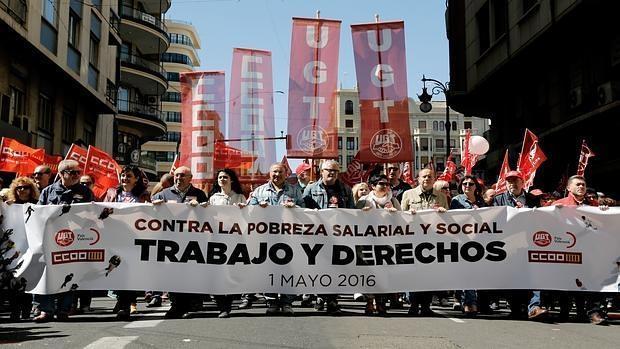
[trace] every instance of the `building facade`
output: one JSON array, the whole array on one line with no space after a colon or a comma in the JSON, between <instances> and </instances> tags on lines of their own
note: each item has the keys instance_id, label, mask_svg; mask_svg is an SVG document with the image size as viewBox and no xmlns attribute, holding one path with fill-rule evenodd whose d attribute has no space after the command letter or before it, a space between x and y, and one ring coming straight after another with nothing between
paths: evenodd
<instances>
[{"instance_id":1,"label":"building facade","mask_svg":"<svg viewBox=\"0 0 620 349\"><path fill-rule=\"evenodd\" d=\"M167 129L162 112L162 97L168 88L168 75L161 62L170 45L167 27L162 19L163 15L171 6L170 0L122 0L120 15L120 35L122 39L119 58L120 64L120 78L118 85L117 105L118 113L110 118L114 123L113 149L105 149L113 154L119 164L139 165L153 181L157 176L155 159L141 154L143 144L165 134Z\"/></svg>"},{"instance_id":2,"label":"building facade","mask_svg":"<svg viewBox=\"0 0 620 349\"><path fill-rule=\"evenodd\" d=\"M620 156L608 146L608 139L614 139L617 132L617 114L620 110L618 83L620 76L620 34L615 26L620 8L618 1L540 0L449 0L446 14L450 52L451 107L463 113L488 117L493 121L490 134L491 148L486 165L489 172L497 174L505 149L509 150L511 166L515 168L525 127L539 136L539 145L548 157L537 172L535 186L551 191L557 189L560 178L576 173L581 141L585 139L596 154L586 171L587 182L600 190L619 194L619 189L613 184L620 167Z\"/></svg>"},{"instance_id":3,"label":"building facade","mask_svg":"<svg viewBox=\"0 0 620 349\"><path fill-rule=\"evenodd\" d=\"M437 170L443 170L446 159L446 138L445 125L446 101L432 101L433 109L428 113L422 113L419 108L420 103L410 98L409 103L409 118L414 155L413 161L416 172L427 166L433 160ZM359 102L359 95L356 89L339 89L337 93L337 113L339 129L338 139L339 161L343 169L347 168L348 164L352 161L359 149L361 120ZM450 114L450 119L452 130L450 136L450 148L453 149L454 160L458 165L460 162L462 145L464 141L467 129L471 129L471 135L484 136L489 129L489 121L478 117L468 117L451 109Z\"/></svg>"},{"instance_id":4,"label":"building facade","mask_svg":"<svg viewBox=\"0 0 620 349\"><path fill-rule=\"evenodd\" d=\"M100 127L100 115L116 113L116 83L119 72L116 59L121 40L119 33L119 3L115 0L71 1L49 0L0 0L0 135L12 138L36 148L44 148L48 154L65 154L72 143L77 142L83 145L96 144L97 132Z\"/></svg>"},{"instance_id":5,"label":"building facade","mask_svg":"<svg viewBox=\"0 0 620 349\"><path fill-rule=\"evenodd\" d=\"M167 132L153 141L149 141L142 146L142 155L155 160L156 171L158 176L169 171L172 165L181 137L181 89L179 79L180 73L193 71L196 67L201 66L197 50L200 49L200 38L196 29L191 23L178 20L166 19L165 23L167 27L170 41L170 47L162 56L163 66L167 73L167 79L169 83L168 89L162 98L162 115L167 127Z\"/></svg>"}]
</instances>

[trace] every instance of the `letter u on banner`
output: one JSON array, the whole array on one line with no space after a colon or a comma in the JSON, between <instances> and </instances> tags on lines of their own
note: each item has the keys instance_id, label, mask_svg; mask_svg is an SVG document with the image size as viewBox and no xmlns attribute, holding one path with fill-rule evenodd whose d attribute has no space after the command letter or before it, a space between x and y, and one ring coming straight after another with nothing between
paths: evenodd
<instances>
[{"instance_id":1,"label":"letter u on banner","mask_svg":"<svg viewBox=\"0 0 620 349\"><path fill-rule=\"evenodd\" d=\"M404 28L404 21L374 23L351 25L357 79L358 83L361 109L361 126L360 161L365 163L398 162L411 161L414 156L412 146L409 119Z\"/></svg>"},{"instance_id":2,"label":"letter u on banner","mask_svg":"<svg viewBox=\"0 0 620 349\"><path fill-rule=\"evenodd\" d=\"M196 72L181 73L180 77L182 98L182 134L180 148L180 165L190 167L193 175L192 183L197 184L203 184L212 179L214 175L214 155L215 141L223 137L221 130L225 122L225 74L221 71L204 71Z\"/></svg>"},{"instance_id":3,"label":"letter u on banner","mask_svg":"<svg viewBox=\"0 0 620 349\"><path fill-rule=\"evenodd\" d=\"M299 18L293 18L290 65L289 96L288 133L291 138L287 152L288 158L334 158L338 157L337 140L338 129L335 111L336 100L335 95L338 77L338 62L340 27L340 21L334 20Z\"/></svg>"}]
</instances>

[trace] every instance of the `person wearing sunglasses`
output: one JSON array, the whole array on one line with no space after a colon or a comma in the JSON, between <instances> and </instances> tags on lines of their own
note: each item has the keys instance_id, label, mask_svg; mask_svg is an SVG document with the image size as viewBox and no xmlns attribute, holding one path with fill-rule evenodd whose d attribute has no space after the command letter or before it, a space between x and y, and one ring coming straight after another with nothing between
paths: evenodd
<instances>
[{"instance_id":1,"label":"person wearing sunglasses","mask_svg":"<svg viewBox=\"0 0 620 349\"><path fill-rule=\"evenodd\" d=\"M375 177L371 178L370 183L373 189L368 194L360 198L357 202L356 207L365 211L368 211L372 209L384 209L390 212L396 212L401 210L400 204L393 194L390 183L386 175L380 175ZM367 302L365 312L366 315L371 315L376 314L380 316L385 316L387 312L386 309L386 303L390 294L367 294L366 297Z\"/></svg>"},{"instance_id":2,"label":"person wearing sunglasses","mask_svg":"<svg viewBox=\"0 0 620 349\"><path fill-rule=\"evenodd\" d=\"M48 186L52 172L50 167L46 165L40 165L35 168L35 170L32 176L37 187L39 191L40 192Z\"/></svg>"},{"instance_id":3,"label":"person wearing sunglasses","mask_svg":"<svg viewBox=\"0 0 620 349\"><path fill-rule=\"evenodd\" d=\"M92 191L79 183L80 175L82 172L79 168L79 163L74 160L62 160L59 164L58 168L61 179L46 187L42 192L39 198L38 205L58 205L78 203L88 203L93 201L94 197ZM49 295L35 295L35 301L39 304L40 314L34 318L34 322L46 322L52 320L55 312L58 320L63 321L68 319L70 309L72 305L73 297L72 291Z\"/></svg>"}]
</instances>

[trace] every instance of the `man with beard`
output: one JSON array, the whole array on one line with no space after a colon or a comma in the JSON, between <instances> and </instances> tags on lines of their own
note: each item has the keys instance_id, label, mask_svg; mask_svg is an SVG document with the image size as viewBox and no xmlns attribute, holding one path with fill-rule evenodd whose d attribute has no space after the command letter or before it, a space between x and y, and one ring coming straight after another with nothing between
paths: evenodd
<instances>
[{"instance_id":1,"label":"man with beard","mask_svg":"<svg viewBox=\"0 0 620 349\"><path fill-rule=\"evenodd\" d=\"M316 209L339 208L355 208L355 204L353 198L351 188L338 179L340 168L339 163L333 160L325 160L321 167L321 177L317 182L308 185L304 191L303 198L306 208ZM316 310L323 310L325 302L327 305L327 313L331 315L337 315L341 313L336 294L322 295L317 300L315 307Z\"/></svg>"},{"instance_id":2,"label":"man with beard","mask_svg":"<svg viewBox=\"0 0 620 349\"><path fill-rule=\"evenodd\" d=\"M390 183L391 188L393 197L397 199L400 202L405 191L412 189L411 185L400 179L402 172L399 163L387 163L385 169L385 174Z\"/></svg>"}]
</instances>

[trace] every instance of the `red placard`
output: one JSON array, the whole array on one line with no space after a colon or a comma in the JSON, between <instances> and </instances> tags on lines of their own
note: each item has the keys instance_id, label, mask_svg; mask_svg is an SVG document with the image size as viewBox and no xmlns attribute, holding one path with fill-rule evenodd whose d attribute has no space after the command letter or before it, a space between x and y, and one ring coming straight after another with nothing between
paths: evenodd
<instances>
[{"instance_id":1,"label":"red placard","mask_svg":"<svg viewBox=\"0 0 620 349\"><path fill-rule=\"evenodd\" d=\"M526 189L533 183L536 171L547 158L539 146L537 136L528 129L526 129L521 153L518 162L517 169L523 176Z\"/></svg>"},{"instance_id":2,"label":"red placard","mask_svg":"<svg viewBox=\"0 0 620 349\"><path fill-rule=\"evenodd\" d=\"M34 149L10 138L2 137L0 148L0 171L13 172L25 175L32 174L37 166L44 163L45 153L44 149Z\"/></svg>"},{"instance_id":3,"label":"red placard","mask_svg":"<svg viewBox=\"0 0 620 349\"><path fill-rule=\"evenodd\" d=\"M582 142L580 155L578 165L577 175L583 176L586 168L588 164L589 160L590 157L594 157L595 153L590 149L586 143L585 138Z\"/></svg>"},{"instance_id":4,"label":"red placard","mask_svg":"<svg viewBox=\"0 0 620 349\"><path fill-rule=\"evenodd\" d=\"M508 150L506 150L504 158L501 166L500 171L497 182L495 191L497 195L502 193L506 191L507 190L506 185L506 176L508 172L510 172L509 162L508 155Z\"/></svg>"},{"instance_id":5,"label":"red placard","mask_svg":"<svg viewBox=\"0 0 620 349\"><path fill-rule=\"evenodd\" d=\"M86 166L87 150L75 144L72 144L67 153L65 157L65 160L69 160L69 159L77 161L79 164L79 169L83 172Z\"/></svg>"},{"instance_id":6,"label":"red placard","mask_svg":"<svg viewBox=\"0 0 620 349\"><path fill-rule=\"evenodd\" d=\"M93 146L89 146L87 152L86 161L86 165L84 173L93 176L95 181L93 191L95 197L100 198L104 196L109 188L116 188L119 184L118 176L122 169L110 155L103 151Z\"/></svg>"},{"instance_id":7,"label":"red placard","mask_svg":"<svg viewBox=\"0 0 620 349\"><path fill-rule=\"evenodd\" d=\"M288 123L288 134L292 137L287 152L289 158L338 158L337 140L338 126L336 116L336 93L338 77L338 62L340 27L340 21L319 19L293 18L290 65Z\"/></svg>"},{"instance_id":8,"label":"red placard","mask_svg":"<svg viewBox=\"0 0 620 349\"><path fill-rule=\"evenodd\" d=\"M270 165L276 161L274 140L265 140L275 136L273 97L274 93L272 75L271 52L253 49L234 48L230 88L229 125L229 139L238 139L230 145L248 154L255 159L253 165L249 168L241 171L241 176L254 176L268 173Z\"/></svg>"},{"instance_id":9,"label":"red placard","mask_svg":"<svg viewBox=\"0 0 620 349\"><path fill-rule=\"evenodd\" d=\"M413 153L409 120L404 28L404 21L388 22L352 25L352 32L356 71L359 90L361 109L361 128L360 161L366 163L404 162L413 160Z\"/></svg>"},{"instance_id":10,"label":"red placard","mask_svg":"<svg viewBox=\"0 0 620 349\"><path fill-rule=\"evenodd\" d=\"M221 137L220 126L225 120L225 74L221 71L203 71L182 73L180 77L182 98L182 135L180 147L180 165L190 167L193 175L192 182L197 185L205 184L214 178L214 153L216 140Z\"/></svg>"},{"instance_id":11,"label":"red placard","mask_svg":"<svg viewBox=\"0 0 620 349\"><path fill-rule=\"evenodd\" d=\"M44 163L42 164L49 166L51 170L52 173L58 173L58 168L59 162L64 159L61 156L57 155L49 155L45 154L44 157Z\"/></svg>"}]
</instances>

